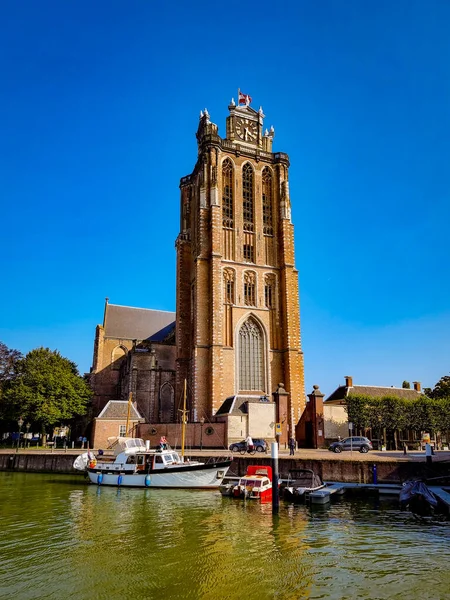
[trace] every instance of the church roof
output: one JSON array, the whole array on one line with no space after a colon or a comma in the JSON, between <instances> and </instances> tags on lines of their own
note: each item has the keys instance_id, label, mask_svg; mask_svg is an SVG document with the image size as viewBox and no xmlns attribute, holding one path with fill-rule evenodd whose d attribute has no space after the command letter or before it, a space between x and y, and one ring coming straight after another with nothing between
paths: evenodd
<instances>
[{"instance_id":1,"label":"church roof","mask_svg":"<svg viewBox=\"0 0 450 600\"><path fill-rule=\"evenodd\" d=\"M345 404L345 398L351 395L362 395L380 398L382 397L391 396L408 399L412 400L420 396L422 393L414 389L410 389L393 387L374 386L362 385L353 385L349 387L344 385L337 388L325 401L326 403Z\"/></svg>"},{"instance_id":2,"label":"church roof","mask_svg":"<svg viewBox=\"0 0 450 600\"><path fill-rule=\"evenodd\" d=\"M127 419L128 413L128 401L114 400L110 400L103 409L97 418L110 419ZM138 420L142 418L134 404L132 402L130 409L130 420Z\"/></svg>"},{"instance_id":3,"label":"church roof","mask_svg":"<svg viewBox=\"0 0 450 600\"><path fill-rule=\"evenodd\" d=\"M271 402L267 396L257 396L235 395L236 396L231 396L225 399L220 407L217 412L215 416L221 416L225 415L234 414L240 415L248 413L248 403L261 403L259 402L269 403Z\"/></svg>"},{"instance_id":4,"label":"church roof","mask_svg":"<svg viewBox=\"0 0 450 600\"><path fill-rule=\"evenodd\" d=\"M105 337L134 340L164 341L175 327L175 312L163 311L116 305L107 303L106 307L104 325Z\"/></svg>"}]
</instances>

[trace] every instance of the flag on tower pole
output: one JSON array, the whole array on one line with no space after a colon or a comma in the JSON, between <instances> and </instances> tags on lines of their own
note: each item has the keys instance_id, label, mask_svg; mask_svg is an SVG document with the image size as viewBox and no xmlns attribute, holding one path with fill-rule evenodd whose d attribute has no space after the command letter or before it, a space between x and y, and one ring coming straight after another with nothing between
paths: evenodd
<instances>
[{"instance_id":1,"label":"flag on tower pole","mask_svg":"<svg viewBox=\"0 0 450 600\"><path fill-rule=\"evenodd\" d=\"M251 103L252 99L249 95L241 93L240 89L238 89L238 104L240 105L244 105L248 106Z\"/></svg>"}]
</instances>

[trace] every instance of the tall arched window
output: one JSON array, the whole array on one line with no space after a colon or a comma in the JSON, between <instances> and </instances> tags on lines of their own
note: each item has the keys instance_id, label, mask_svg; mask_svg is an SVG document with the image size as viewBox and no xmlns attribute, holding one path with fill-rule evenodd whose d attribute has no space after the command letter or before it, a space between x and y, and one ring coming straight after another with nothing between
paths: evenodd
<instances>
[{"instance_id":1,"label":"tall arched window","mask_svg":"<svg viewBox=\"0 0 450 600\"><path fill-rule=\"evenodd\" d=\"M173 387L169 382L165 382L160 389L160 405L159 416L160 422L172 422L174 415L174 391Z\"/></svg>"},{"instance_id":2,"label":"tall arched window","mask_svg":"<svg viewBox=\"0 0 450 600\"><path fill-rule=\"evenodd\" d=\"M273 195L272 174L269 168L265 167L262 172L262 195L263 217L263 230L265 235L273 235L273 210L272 201Z\"/></svg>"},{"instance_id":3,"label":"tall arched window","mask_svg":"<svg viewBox=\"0 0 450 600\"><path fill-rule=\"evenodd\" d=\"M222 165L222 206L223 226L229 228L233 228L233 212L234 208L233 203L233 165L230 159L226 158Z\"/></svg>"},{"instance_id":4,"label":"tall arched window","mask_svg":"<svg viewBox=\"0 0 450 600\"><path fill-rule=\"evenodd\" d=\"M122 364L125 359L127 352L126 348L122 346L116 346L113 351L112 353L111 368L114 370L119 370Z\"/></svg>"},{"instance_id":5,"label":"tall arched window","mask_svg":"<svg viewBox=\"0 0 450 600\"><path fill-rule=\"evenodd\" d=\"M244 231L253 232L254 230L254 174L253 169L250 163L246 163L243 167L242 174L243 202L243 223Z\"/></svg>"},{"instance_id":6,"label":"tall arched window","mask_svg":"<svg viewBox=\"0 0 450 600\"><path fill-rule=\"evenodd\" d=\"M223 273L224 277L224 300L226 304L235 304L235 274L233 269L226 268Z\"/></svg>"},{"instance_id":7,"label":"tall arched window","mask_svg":"<svg viewBox=\"0 0 450 600\"><path fill-rule=\"evenodd\" d=\"M246 271L244 274L244 301L245 305L250 306L256 306L256 276L254 272L250 271Z\"/></svg>"},{"instance_id":8,"label":"tall arched window","mask_svg":"<svg viewBox=\"0 0 450 600\"><path fill-rule=\"evenodd\" d=\"M241 327L239 331L239 385L240 391L264 391L264 348L263 335L259 325L251 316Z\"/></svg>"}]
</instances>

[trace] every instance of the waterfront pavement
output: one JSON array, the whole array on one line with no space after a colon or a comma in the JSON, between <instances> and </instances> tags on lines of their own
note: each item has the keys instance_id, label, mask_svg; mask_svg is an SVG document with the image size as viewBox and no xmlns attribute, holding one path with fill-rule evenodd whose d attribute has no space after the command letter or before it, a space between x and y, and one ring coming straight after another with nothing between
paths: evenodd
<instances>
[{"instance_id":1,"label":"waterfront pavement","mask_svg":"<svg viewBox=\"0 0 450 600\"><path fill-rule=\"evenodd\" d=\"M408 451L405 455L403 451L380 451L374 450L364 454L357 451L352 452L346 451L339 453L335 453L325 449L297 449L293 457L289 456L289 449L279 448L279 459L287 459L291 458L299 460L322 460L375 462L426 462L425 452L421 451ZM19 454L31 453L48 454L72 454L76 456L88 450L78 448L63 450L65 449L35 449L31 448L27 449L19 448ZM195 448L191 449L186 449L186 454L198 456L223 456L230 453L227 449L202 449ZM450 451L436 451L432 458L432 462L450 462ZM9 454L18 452L15 448L2 448L0 452ZM270 451L266 454L255 453L254 457L270 457ZM233 456L240 457L240 453L233 454ZM254 455L245 455L249 459ZM95 453L97 450L91 450Z\"/></svg>"}]
</instances>

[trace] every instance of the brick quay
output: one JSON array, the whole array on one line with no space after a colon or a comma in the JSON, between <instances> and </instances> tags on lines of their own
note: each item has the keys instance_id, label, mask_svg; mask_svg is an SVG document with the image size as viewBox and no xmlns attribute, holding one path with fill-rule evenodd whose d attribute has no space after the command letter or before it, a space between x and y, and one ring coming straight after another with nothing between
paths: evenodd
<instances>
[{"instance_id":1,"label":"brick quay","mask_svg":"<svg viewBox=\"0 0 450 600\"><path fill-rule=\"evenodd\" d=\"M427 464L425 454L419 451L406 453L400 452L387 452L375 451L364 454L357 452L347 452L338 455L328 451L307 449L297 450L294 456L289 456L288 452L281 449L279 457L279 469L281 477L287 476L290 469L301 468L312 469L326 481L357 483L372 483L375 464L378 482L400 483L413 477L439 477L450 475L450 451L437 451L432 458L432 464ZM80 472L73 469L74 458L86 450L50 450L4 449L0 451L0 471L50 472L80 475ZM234 454L230 474L243 475L248 464L270 464L270 454L260 454L251 455ZM207 461L208 459L229 454L226 450L192 450L189 457L193 460Z\"/></svg>"}]
</instances>

